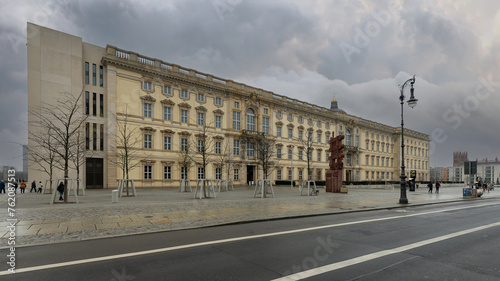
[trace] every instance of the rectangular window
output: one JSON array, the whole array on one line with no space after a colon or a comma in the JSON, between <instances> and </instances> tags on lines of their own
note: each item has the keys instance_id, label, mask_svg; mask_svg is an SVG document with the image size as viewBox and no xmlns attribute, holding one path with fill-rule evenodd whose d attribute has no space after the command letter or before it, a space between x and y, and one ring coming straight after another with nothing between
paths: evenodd
<instances>
[{"instance_id":1,"label":"rectangular window","mask_svg":"<svg viewBox=\"0 0 500 281\"><path fill-rule=\"evenodd\" d=\"M222 118L222 116L215 116L215 127L217 128L221 128Z\"/></svg>"},{"instance_id":2,"label":"rectangular window","mask_svg":"<svg viewBox=\"0 0 500 281\"><path fill-rule=\"evenodd\" d=\"M233 153L235 156L239 156L240 154L240 141L238 140L234 140L233 145Z\"/></svg>"},{"instance_id":3,"label":"rectangular window","mask_svg":"<svg viewBox=\"0 0 500 281\"><path fill-rule=\"evenodd\" d=\"M104 99L103 94L100 94L100 117L104 117Z\"/></svg>"},{"instance_id":4,"label":"rectangular window","mask_svg":"<svg viewBox=\"0 0 500 281\"><path fill-rule=\"evenodd\" d=\"M186 138L181 138L181 152L182 150L184 152L188 150L188 139Z\"/></svg>"},{"instance_id":5,"label":"rectangular window","mask_svg":"<svg viewBox=\"0 0 500 281\"><path fill-rule=\"evenodd\" d=\"M186 110L181 110L181 123L186 123L187 125L188 121L188 111Z\"/></svg>"},{"instance_id":6,"label":"rectangular window","mask_svg":"<svg viewBox=\"0 0 500 281\"><path fill-rule=\"evenodd\" d=\"M166 107L165 105L164 110L164 121L171 121L171 114L172 108L170 107Z\"/></svg>"},{"instance_id":7,"label":"rectangular window","mask_svg":"<svg viewBox=\"0 0 500 281\"><path fill-rule=\"evenodd\" d=\"M239 169L234 169L233 173L234 175L234 180L237 181L239 180Z\"/></svg>"},{"instance_id":8,"label":"rectangular window","mask_svg":"<svg viewBox=\"0 0 500 281\"><path fill-rule=\"evenodd\" d=\"M234 108L239 108L239 102L234 102Z\"/></svg>"},{"instance_id":9,"label":"rectangular window","mask_svg":"<svg viewBox=\"0 0 500 281\"><path fill-rule=\"evenodd\" d=\"M222 169L219 167L218 166L215 170L215 176L216 180L221 180L222 178Z\"/></svg>"},{"instance_id":10,"label":"rectangular window","mask_svg":"<svg viewBox=\"0 0 500 281\"><path fill-rule=\"evenodd\" d=\"M204 141L202 140L198 140L198 146L197 144L198 152L199 153L203 153L205 148L204 143Z\"/></svg>"},{"instance_id":11,"label":"rectangular window","mask_svg":"<svg viewBox=\"0 0 500 281\"><path fill-rule=\"evenodd\" d=\"M269 133L269 118L267 117L263 117L262 120L262 130L264 134L268 135Z\"/></svg>"},{"instance_id":12,"label":"rectangular window","mask_svg":"<svg viewBox=\"0 0 500 281\"><path fill-rule=\"evenodd\" d=\"M330 124L327 122L325 126L326 126L326 129L330 129Z\"/></svg>"},{"instance_id":13,"label":"rectangular window","mask_svg":"<svg viewBox=\"0 0 500 281\"><path fill-rule=\"evenodd\" d=\"M181 98L188 98L188 91L186 90L181 90Z\"/></svg>"},{"instance_id":14,"label":"rectangular window","mask_svg":"<svg viewBox=\"0 0 500 281\"><path fill-rule=\"evenodd\" d=\"M86 145L86 150L89 150L90 148L90 127L89 123L86 123L85 125L85 129Z\"/></svg>"},{"instance_id":15,"label":"rectangular window","mask_svg":"<svg viewBox=\"0 0 500 281\"><path fill-rule=\"evenodd\" d=\"M93 150L97 150L97 125L95 122L93 125Z\"/></svg>"},{"instance_id":16,"label":"rectangular window","mask_svg":"<svg viewBox=\"0 0 500 281\"><path fill-rule=\"evenodd\" d=\"M152 91L152 82L144 81L143 84L143 89L145 90Z\"/></svg>"},{"instance_id":17,"label":"rectangular window","mask_svg":"<svg viewBox=\"0 0 500 281\"><path fill-rule=\"evenodd\" d=\"M197 101L201 102L205 102L205 95L200 93L198 93L197 96Z\"/></svg>"},{"instance_id":18,"label":"rectangular window","mask_svg":"<svg viewBox=\"0 0 500 281\"><path fill-rule=\"evenodd\" d=\"M254 151L254 144L252 143L247 143L247 157L252 158L255 156Z\"/></svg>"},{"instance_id":19,"label":"rectangular window","mask_svg":"<svg viewBox=\"0 0 500 281\"><path fill-rule=\"evenodd\" d=\"M311 118L308 119L308 124L311 125L313 124L313 122Z\"/></svg>"},{"instance_id":20,"label":"rectangular window","mask_svg":"<svg viewBox=\"0 0 500 281\"><path fill-rule=\"evenodd\" d=\"M301 150L299 150L299 152L298 156L299 160L303 160L303 151Z\"/></svg>"},{"instance_id":21,"label":"rectangular window","mask_svg":"<svg viewBox=\"0 0 500 281\"><path fill-rule=\"evenodd\" d=\"M103 151L104 149L104 124L100 124L100 150Z\"/></svg>"},{"instance_id":22,"label":"rectangular window","mask_svg":"<svg viewBox=\"0 0 500 281\"><path fill-rule=\"evenodd\" d=\"M292 173L292 169L290 168L288 168L288 180L290 180L291 182L293 174Z\"/></svg>"},{"instance_id":23,"label":"rectangular window","mask_svg":"<svg viewBox=\"0 0 500 281\"><path fill-rule=\"evenodd\" d=\"M166 180L170 180L172 177L171 170L171 166L164 166L164 179Z\"/></svg>"},{"instance_id":24,"label":"rectangular window","mask_svg":"<svg viewBox=\"0 0 500 281\"><path fill-rule=\"evenodd\" d=\"M205 179L204 172L204 168L202 167L198 167L198 179Z\"/></svg>"},{"instance_id":25,"label":"rectangular window","mask_svg":"<svg viewBox=\"0 0 500 281\"><path fill-rule=\"evenodd\" d=\"M280 159L281 159L282 155L282 149L281 148L277 148L277 158Z\"/></svg>"},{"instance_id":26,"label":"rectangular window","mask_svg":"<svg viewBox=\"0 0 500 281\"><path fill-rule=\"evenodd\" d=\"M301 124L303 121L303 117L301 116L299 116L298 119Z\"/></svg>"},{"instance_id":27,"label":"rectangular window","mask_svg":"<svg viewBox=\"0 0 500 281\"><path fill-rule=\"evenodd\" d=\"M320 162L321 160L321 152L318 152L317 155L317 161Z\"/></svg>"},{"instance_id":28,"label":"rectangular window","mask_svg":"<svg viewBox=\"0 0 500 281\"><path fill-rule=\"evenodd\" d=\"M144 134L144 148L147 149L151 149L152 147L152 135L150 134Z\"/></svg>"},{"instance_id":29,"label":"rectangular window","mask_svg":"<svg viewBox=\"0 0 500 281\"><path fill-rule=\"evenodd\" d=\"M268 108L264 108L264 114L266 114L267 116L268 112Z\"/></svg>"},{"instance_id":30,"label":"rectangular window","mask_svg":"<svg viewBox=\"0 0 500 281\"><path fill-rule=\"evenodd\" d=\"M215 142L215 154L221 154L222 143L220 142Z\"/></svg>"},{"instance_id":31,"label":"rectangular window","mask_svg":"<svg viewBox=\"0 0 500 281\"><path fill-rule=\"evenodd\" d=\"M311 150L308 154L308 160L311 161L312 161L312 152Z\"/></svg>"},{"instance_id":32,"label":"rectangular window","mask_svg":"<svg viewBox=\"0 0 500 281\"><path fill-rule=\"evenodd\" d=\"M321 133L318 133L317 136L317 142L320 143L321 143Z\"/></svg>"},{"instance_id":33,"label":"rectangular window","mask_svg":"<svg viewBox=\"0 0 500 281\"><path fill-rule=\"evenodd\" d=\"M277 180L282 180L282 170L277 170Z\"/></svg>"},{"instance_id":34,"label":"rectangular window","mask_svg":"<svg viewBox=\"0 0 500 281\"><path fill-rule=\"evenodd\" d=\"M215 100L215 105L222 105L222 98L218 97L216 97Z\"/></svg>"},{"instance_id":35,"label":"rectangular window","mask_svg":"<svg viewBox=\"0 0 500 281\"><path fill-rule=\"evenodd\" d=\"M293 121L293 114L289 113L288 116L287 120L288 118L288 121Z\"/></svg>"},{"instance_id":36,"label":"rectangular window","mask_svg":"<svg viewBox=\"0 0 500 281\"><path fill-rule=\"evenodd\" d=\"M95 93L93 93L93 116L96 116L97 114L97 94Z\"/></svg>"},{"instance_id":37,"label":"rectangular window","mask_svg":"<svg viewBox=\"0 0 500 281\"><path fill-rule=\"evenodd\" d=\"M151 118L152 116L152 104L148 103L144 103L143 106L143 116L146 118Z\"/></svg>"},{"instance_id":38,"label":"rectangular window","mask_svg":"<svg viewBox=\"0 0 500 281\"><path fill-rule=\"evenodd\" d=\"M99 73L100 77L100 87L103 87L103 67L104 66L100 65L100 75Z\"/></svg>"},{"instance_id":39,"label":"rectangular window","mask_svg":"<svg viewBox=\"0 0 500 281\"><path fill-rule=\"evenodd\" d=\"M233 111L233 130L235 130L239 131L241 127L239 126L241 126L240 115L241 115L240 112L236 111Z\"/></svg>"},{"instance_id":40,"label":"rectangular window","mask_svg":"<svg viewBox=\"0 0 500 281\"><path fill-rule=\"evenodd\" d=\"M205 123L204 118L205 120L204 115L204 113L200 112L198 112L197 117L197 122L198 126L203 126Z\"/></svg>"},{"instance_id":41,"label":"rectangular window","mask_svg":"<svg viewBox=\"0 0 500 281\"><path fill-rule=\"evenodd\" d=\"M187 171L186 167L181 167L181 179L187 179Z\"/></svg>"},{"instance_id":42,"label":"rectangular window","mask_svg":"<svg viewBox=\"0 0 500 281\"><path fill-rule=\"evenodd\" d=\"M89 63L87 62L85 62L85 84L87 84L88 86L89 82Z\"/></svg>"},{"instance_id":43,"label":"rectangular window","mask_svg":"<svg viewBox=\"0 0 500 281\"><path fill-rule=\"evenodd\" d=\"M145 165L144 168L144 179L152 179L152 166L150 165Z\"/></svg>"},{"instance_id":44,"label":"rectangular window","mask_svg":"<svg viewBox=\"0 0 500 281\"><path fill-rule=\"evenodd\" d=\"M89 115L90 107L90 100L89 93L87 90L85 93L85 114L88 115Z\"/></svg>"},{"instance_id":45,"label":"rectangular window","mask_svg":"<svg viewBox=\"0 0 500 281\"><path fill-rule=\"evenodd\" d=\"M165 86L164 85L163 90L164 95L170 95L172 94L171 89L171 87L169 86Z\"/></svg>"},{"instance_id":46,"label":"rectangular window","mask_svg":"<svg viewBox=\"0 0 500 281\"><path fill-rule=\"evenodd\" d=\"M293 130L294 129L290 128L288 130L288 138L291 139L293 138Z\"/></svg>"},{"instance_id":47,"label":"rectangular window","mask_svg":"<svg viewBox=\"0 0 500 281\"><path fill-rule=\"evenodd\" d=\"M303 138L303 131L301 130L299 130L298 135L299 140L301 140L302 142Z\"/></svg>"},{"instance_id":48,"label":"rectangular window","mask_svg":"<svg viewBox=\"0 0 500 281\"><path fill-rule=\"evenodd\" d=\"M317 126L320 127L321 127L321 121L317 121Z\"/></svg>"},{"instance_id":49,"label":"rectangular window","mask_svg":"<svg viewBox=\"0 0 500 281\"><path fill-rule=\"evenodd\" d=\"M95 87L97 82L96 79L96 74L97 76L96 69L96 64L92 64L92 80L93 78L92 83Z\"/></svg>"},{"instance_id":50,"label":"rectangular window","mask_svg":"<svg viewBox=\"0 0 500 281\"><path fill-rule=\"evenodd\" d=\"M169 152L172 148L172 137L170 136L164 136L164 150L169 150Z\"/></svg>"},{"instance_id":51,"label":"rectangular window","mask_svg":"<svg viewBox=\"0 0 500 281\"><path fill-rule=\"evenodd\" d=\"M282 128L281 127L277 127L277 137L281 137L282 135Z\"/></svg>"},{"instance_id":52,"label":"rectangular window","mask_svg":"<svg viewBox=\"0 0 500 281\"><path fill-rule=\"evenodd\" d=\"M299 170L299 180L303 180L303 170Z\"/></svg>"},{"instance_id":53,"label":"rectangular window","mask_svg":"<svg viewBox=\"0 0 500 281\"><path fill-rule=\"evenodd\" d=\"M288 151L288 159L291 160L293 156L292 154L293 152L290 148Z\"/></svg>"},{"instance_id":54,"label":"rectangular window","mask_svg":"<svg viewBox=\"0 0 500 281\"><path fill-rule=\"evenodd\" d=\"M348 153L346 156L346 165L352 165L352 159L351 154Z\"/></svg>"}]
</instances>

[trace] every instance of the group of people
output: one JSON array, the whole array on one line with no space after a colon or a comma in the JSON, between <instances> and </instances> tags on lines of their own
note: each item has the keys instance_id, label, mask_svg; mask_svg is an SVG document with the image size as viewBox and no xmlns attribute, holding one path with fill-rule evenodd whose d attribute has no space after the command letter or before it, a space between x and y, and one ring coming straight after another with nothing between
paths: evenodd
<instances>
[{"instance_id":1,"label":"group of people","mask_svg":"<svg viewBox=\"0 0 500 281\"><path fill-rule=\"evenodd\" d=\"M430 181L427 186L428 187L428 191L429 193L433 193L433 183L434 182ZM436 182L435 185L435 189L436 189L435 193L437 194L439 193L439 189L441 185L439 182Z\"/></svg>"},{"instance_id":2,"label":"group of people","mask_svg":"<svg viewBox=\"0 0 500 281\"><path fill-rule=\"evenodd\" d=\"M20 190L20 193L25 193L25 191L27 187L27 185L24 179L19 180L12 183L14 188L14 193L17 193L17 188L21 189ZM32 181L31 186L30 192L31 192L35 191L35 193L42 193L43 188L43 184L40 180L37 186L36 180ZM6 189L8 182L4 181L0 181L0 194L2 193L6 193Z\"/></svg>"}]
</instances>

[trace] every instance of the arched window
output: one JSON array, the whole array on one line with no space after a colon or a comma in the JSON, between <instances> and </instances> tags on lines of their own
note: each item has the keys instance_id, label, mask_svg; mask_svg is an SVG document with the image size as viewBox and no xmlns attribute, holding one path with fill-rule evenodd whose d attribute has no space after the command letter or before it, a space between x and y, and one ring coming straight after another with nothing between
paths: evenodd
<instances>
[{"instance_id":1,"label":"arched window","mask_svg":"<svg viewBox=\"0 0 500 281\"><path fill-rule=\"evenodd\" d=\"M246 130L249 131L255 131L255 116L254 111L252 108L248 108L246 116Z\"/></svg>"}]
</instances>

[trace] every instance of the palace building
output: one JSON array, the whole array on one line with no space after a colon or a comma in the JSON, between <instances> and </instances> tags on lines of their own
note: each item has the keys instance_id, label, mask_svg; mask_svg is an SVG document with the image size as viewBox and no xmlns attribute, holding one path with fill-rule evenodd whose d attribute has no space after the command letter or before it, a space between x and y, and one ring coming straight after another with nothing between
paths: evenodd
<instances>
[{"instance_id":1,"label":"palace building","mask_svg":"<svg viewBox=\"0 0 500 281\"><path fill-rule=\"evenodd\" d=\"M125 124L135 141L132 146L134 167L129 176L140 187L178 187L181 179L195 180L199 178L230 179L236 184L245 184L263 177L263 172L257 160L257 153L250 136L272 139L274 143L273 168L268 178L274 180L307 180L308 161L313 180L324 180L328 164L329 137L344 134L344 181L399 181L401 129L351 115L339 108L338 101L334 98L328 107L319 106L261 89L198 71L109 45L103 48L83 42L82 38L28 23L28 104L30 109L37 108L42 101L55 104L62 93L69 93L76 97L82 94L80 116L88 116L82 129L85 140L85 157L79 173L87 188L116 188L118 180L124 177L118 163L123 147L119 134ZM429 180L429 135L405 128L405 163L408 177L411 170L416 170L417 181ZM49 178L41 170L42 163L29 160L29 177L43 179ZM205 170L200 162L202 148L206 148L208 163ZM28 149L36 149L35 145L29 140ZM36 117L29 114L28 121L33 121ZM29 131L35 129L29 122ZM74 168L70 176L76 177Z\"/></svg>"}]
</instances>

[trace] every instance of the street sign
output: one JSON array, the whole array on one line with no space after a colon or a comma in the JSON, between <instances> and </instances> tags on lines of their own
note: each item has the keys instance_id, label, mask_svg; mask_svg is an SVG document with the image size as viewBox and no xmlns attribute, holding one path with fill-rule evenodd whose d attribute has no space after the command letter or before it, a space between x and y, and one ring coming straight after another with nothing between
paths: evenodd
<instances>
[{"instance_id":1,"label":"street sign","mask_svg":"<svg viewBox=\"0 0 500 281\"><path fill-rule=\"evenodd\" d=\"M472 175L477 174L477 161L465 161L464 164L464 174L467 175Z\"/></svg>"}]
</instances>

